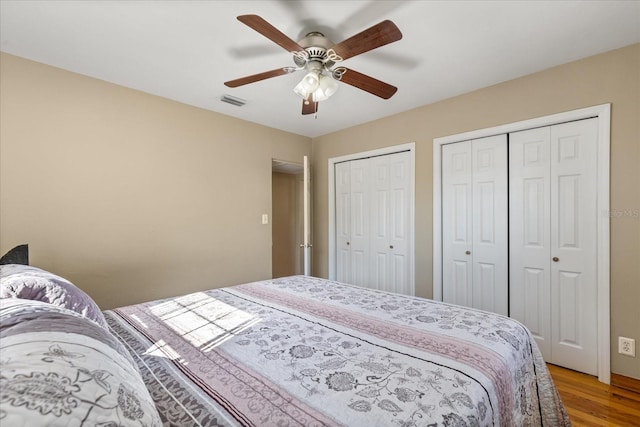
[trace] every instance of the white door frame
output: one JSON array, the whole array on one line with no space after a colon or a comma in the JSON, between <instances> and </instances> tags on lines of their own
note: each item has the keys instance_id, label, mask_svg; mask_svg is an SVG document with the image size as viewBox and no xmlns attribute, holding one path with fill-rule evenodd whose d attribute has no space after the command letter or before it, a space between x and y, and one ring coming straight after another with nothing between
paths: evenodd
<instances>
[{"instance_id":1,"label":"white door frame","mask_svg":"<svg viewBox=\"0 0 640 427\"><path fill-rule=\"evenodd\" d=\"M595 117L598 117L597 180L597 292L597 305L598 380L609 385L611 376L610 367L610 230L609 210L610 206L610 126L611 104L603 104L590 107L517 122L513 123L434 139L433 144L433 299L442 301L442 282L441 185L441 145L500 134L553 125L565 122Z\"/></svg>"},{"instance_id":2,"label":"white door frame","mask_svg":"<svg viewBox=\"0 0 640 427\"><path fill-rule=\"evenodd\" d=\"M312 250L311 238L311 182L309 160L306 154L303 158L303 242L302 246L303 250L303 273L306 277L311 275L311 248Z\"/></svg>"},{"instance_id":3,"label":"white door frame","mask_svg":"<svg viewBox=\"0 0 640 427\"><path fill-rule=\"evenodd\" d=\"M409 222L411 229L409 240L409 245L410 263L409 274L410 288L415 291L415 142L409 143L372 150L328 159L328 207L329 211L328 226L328 260L329 280L336 280L336 263L336 240L335 235L336 231L335 200L335 170L334 165L341 162L366 158L376 156L386 155L406 151L410 151L410 156L411 170L409 180L411 187L410 191L411 197L409 211L410 218Z\"/></svg>"},{"instance_id":4,"label":"white door frame","mask_svg":"<svg viewBox=\"0 0 640 427\"><path fill-rule=\"evenodd\" d=\"M272 158L272 172L286 173L296 177L295 192L295 215L294 213L295 221L295 270L293 274L300 275L305 274L305 268L311 269L310 253L311 247L311 225L310 168L308 160L308 156L303 156L302 163ZM272 225L274 220L272 207L271 214L271 241L273 245L273 229ZM306 190L310 193L305 194ZM307 179L305 183L305 174ZM308 224L304 225L307 220Z\"/></svg>"}]
</instances>

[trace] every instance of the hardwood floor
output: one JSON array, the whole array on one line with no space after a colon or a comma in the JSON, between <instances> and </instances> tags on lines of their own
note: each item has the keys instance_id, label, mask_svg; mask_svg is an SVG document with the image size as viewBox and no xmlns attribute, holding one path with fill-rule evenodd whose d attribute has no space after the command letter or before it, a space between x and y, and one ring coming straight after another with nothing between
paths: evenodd
<instances>
[{"instance_id":1,"label":"hardwood floor","mask_svg":"<svg viewBox=\"0 0 640 427\"><path fill-rule=\"evenodd\" d=\"M571 421L574 426L640 426L640 393L633 392L619 387L606 385L598 381L597 378L553 365L548 363L548 367Z\"/></svg>"}]
</instances>

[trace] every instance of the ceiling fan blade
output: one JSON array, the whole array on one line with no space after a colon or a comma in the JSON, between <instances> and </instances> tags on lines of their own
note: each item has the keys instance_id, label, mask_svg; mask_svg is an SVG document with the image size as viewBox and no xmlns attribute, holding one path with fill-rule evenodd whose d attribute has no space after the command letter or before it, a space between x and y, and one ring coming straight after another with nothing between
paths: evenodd
<instances>
[{"instance_id":1,"label":"ceiling fan blade","mask_svg":"<svg viewBox=\"0 0 640 427\"><path fill-rule=\"evenodd\" d=\"M242 15L237 17L238 20L271 40L289 52L295 52L304 51L304 48L269 23L258 15Z\"/></svg>"},{"instance_id":2,"label":"ceiling fan blade","mask_svg":"<svg viewBox=\"0 0 640 427\"><path fill-rule=\"evenodd\" d=\"M332 47L336 54L345 59L350 58L368 51L402 39L402 34L396 25L391 20L385 20L337 44Z\"/></svg>"},{"instance_id":3,"label":"ceiling fan blade","mask_svg":"<svg viewBox=\"0 0 640 427\"><path fill-rule=\"evenodd\" d=\"M340 81L380 97L384 99L388 99L396 93L397 87L391 85L366 75L350 69L345 68Z\"/></svg>"},{"instance_id":4,"label":"ceiling fan blade","mask_svg":"<svg viewBox=\"0 0 640 427\"><path fill-rule=\"evenodd\" d=\"M303 100L302 107L302 114L305 115L313 114L317 113L318 109L318 102L316 102L310 99L306 100Z\"/></svg>"},{"instance_id":5,"label":"ceiling fan blade","mask_svg":"<svg viewBox=\"0 0 640 427\"><path fill-rule=\"evenodd\" d=\"M225 82L224 84L229 87L233 88L263 80L274 77L291 73L292 69L289 67L285 67L283 68L279 68L274 70L268 71L253 75L244 77L237 79Z\"/></svg>"}]
</instances>

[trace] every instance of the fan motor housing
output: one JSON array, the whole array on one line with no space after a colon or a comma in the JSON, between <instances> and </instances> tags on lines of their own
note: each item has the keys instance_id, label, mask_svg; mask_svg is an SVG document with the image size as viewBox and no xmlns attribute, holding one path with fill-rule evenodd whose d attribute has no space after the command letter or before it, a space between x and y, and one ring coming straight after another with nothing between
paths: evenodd
<instances>
[{"instance_id":1,"label":"fan motor housing","mask_svg":"<svg viewBox=\"0 0 640 427\"><path fill-rule=\"evenodd\" d=\"M308 55L308 59L306 61L302 58L294 54L294 61L298 67L302 67L309 61L319 61L330 67L334 63L326 60L328 59L327 52L330 47L334 44L320 32L310 32L302 39L297 43L304 48Z\"/></svg>"}]
</instances>

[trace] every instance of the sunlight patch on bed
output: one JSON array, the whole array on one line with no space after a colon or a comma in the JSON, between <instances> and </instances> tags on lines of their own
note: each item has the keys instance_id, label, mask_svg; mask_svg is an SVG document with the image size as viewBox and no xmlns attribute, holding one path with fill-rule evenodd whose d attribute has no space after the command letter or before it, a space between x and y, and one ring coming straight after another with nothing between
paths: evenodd
<instances>
[{"instance_id":1,"label":"sunlight patch on bed","mask_svg":"<svg viewBox=\"0 0 640 427\"><path fill-rule=\"evenodd\" d=\"M193 345L200 348L203 352L207 352L260 321L258 317L223 302L201 292L180 297L169 300L150 308L152 313Z\"/></svg>"},{"instance_id":2,"label":"sunlight patch on bed","mask_svg":"<svg viewBox=\"0 0 640 427\"><path fill-rule=\"evenodd\" d=\"M137 321L140 326L146 328L144 329L148 329L149 328L147 324L138 316L136 314L132 314L131 317L133 319Z\"/></svg>"},{"instance_id":3,"label":"sunlight patch on bed","mask_svg":"<svg viewBox=\"0 0 640 427\"><path fill-rule=\"evenodd\" d=\"M165 358L172 360L180 360L181 358L180 354L177 352L169 345L162 339L155 343L148 349L143 353L146 355L150 355Z\"/></svg>"}]
</instances>

